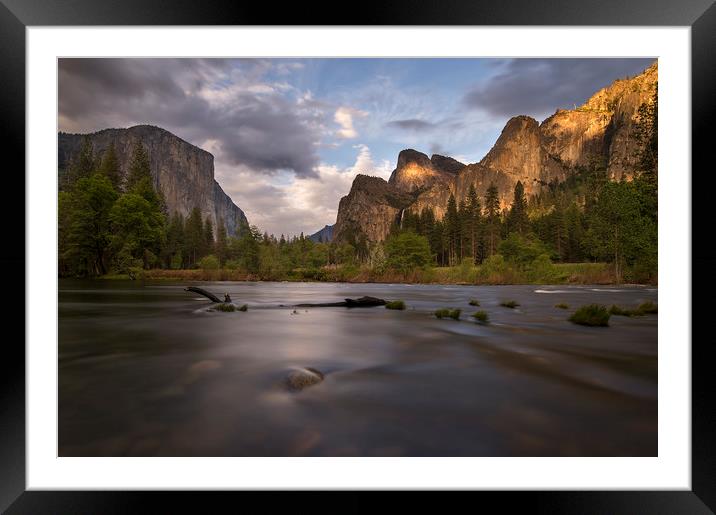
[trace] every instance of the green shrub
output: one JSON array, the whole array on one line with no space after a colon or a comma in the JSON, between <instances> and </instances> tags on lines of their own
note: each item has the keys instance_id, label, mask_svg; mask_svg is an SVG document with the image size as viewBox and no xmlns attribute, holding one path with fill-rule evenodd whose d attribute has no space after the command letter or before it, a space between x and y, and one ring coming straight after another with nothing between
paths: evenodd
<instances>
[{"instance_id":1,"label":"green shrub","mask_svg":"<svg viewBox=\"0 0 716 515\"><path fill-rule=\"evenodd\" d=\"M637 307L637 312L640 314L657 314L658 310L658 307L656 303L650 301L646 301Z\"/></svg>"},{"instance_id":2,"label":"green shrub","mask_svg":"<svg viewBox=\"0 0 716 515\"><path fill-rule=\"evenodd\" d=\"M622 316L631 317L641 315L637 310L627 309L616 305L612 305L609 309L609 314L616 316Z\"/></svg>"},{"instance_id":3,"label":"green shrub","mask_svg":"<svg viewBox=\"0 0 716 515\"><path fill-rule=\"evenodd\" d=\"M219 311L226 312L232 312L236 311L236 306L232 304L226 303L222 303L217 305L215 309Z\"/></svg>"},{"instance_id":4,"label":"green shrub","mask_svg":"<svg viewBox=\"0 0 716 515\"><path fill-rule=\"evenodd\" d=\"M504 301L500 303L501 306L513 309L519 306L520 306L520 304L513 300L508 300L510 301Z\"/></svg>"},{"instance_id":5,"label":"green shrub","mask_svg":"<svg viewBox=\"0 0 716 515\"><path fill-rule=\"evenodd\" d=\"M480 306L480 305L479 301L475 299L471 299L469 302L469 305L474 306Z\"/></svg>"},{"instance_id":6,"label":"green shrub","mask_svg":"<svg viewBox=\"0 0 716 515\"><path fill-rule=\"evenodd\" d=\"M405 274L415 269L422 269L432 263L432 256L429 243L426 237L418 235L411 231L404 231L389 237L385 243L385 252L387 256L386 263L387 268L395 270Z\"/></svg>"},{"instance_id":7,"label":"green shrub","mask_svg":"<svg viewBox=\"0 0 716 515\"><path fill-rule=\"evenodd\" d=\"M569 309L569 305L565 303L559 303L555 305L556 308L563 309Z\"/></svg>"},{"instance_id":8,"label":"green shrub","mask_svg":"<svg viewBox=\"0 0 716 515\"><path fill-rule=\"evenodd\" d=\"M386 303L385 307L387 308L385 309L400 310L405 310L406 308L405 302L401 300L397 300L395 301L391 301Z\"/></svg>"},{"instance_id":9,"label":"green shrub","mask_svg":"<svg viewBox=\"0 0 716 515\"><path fill-rule=\"evenodd\" d=\"M642 316L648 314L656 314L658 310L656 304L650 301L648 301L641 304L635 309L628 309L613 305L610 307L609 311L611 315L632 317L637 316Z\"/></svg>"},{"instance_id":10,"label":"green shrub","mask_svg":"<svg viewBox=\"0 0 716 515\"><path fill-rule=\"evenodd\" d=\"M217 257L213 255L209 255L202 258L199 262L199 268L206 270L215 270L219 269L220 265L219 261Z\"/></svg>"},{"instance_id":11,"label":"green shrub","mask_svg":"<svg viewBox=\"0 0 716 515\"><path fill-rule=\"evenodd\" d=\"M438 319L447 318L451 318L457 320L459 319L461 313L461 309L454 309L452 310L448 308L442 308L435 311L435 315Z\"/></svg>"},{"instance_id":12,"label":"green shrub","mask_svg":"<svg viewBox=\"0 0 716 515\"><path fill-rule=\"evenodd\" d=\"M245 312L249 309L248 308L247 304L245 304L238 308L238 311Z\"/></svg>"},{"instance_id":13,"label":"green shrub","mask_svg":"<svg viewBox=\"0 0 716 515\"><path fill-rule=\"evenodd\" d=\"M235 270L240 268L241 264L239 260L229 259L230 260L226 260L224 267L224 268L232 270Z\"/></svg>"},{"instance_id":14,"label":"green shrub","mask_svg":"<svg viewBox=\"0 0 716 515\"><path fill-rule=\"evenodd\" d=\"M484 311L478 311L474 313L471 316L476 319L476 321L483 324L488 323L489 319L489 318L488 314Z\"/></svg>"},{"instance_id":15,"label":"green shrub","mask_svg":"<svg viewBox=\"0 0 716 515\"><path fill-rule=\"evenodd\" d=\"M591 304L580 307L574 314L570 316L568 320L576 324L588 326L609 326L608 322L610 317L610 313L604 305Z\"/></svg>"},{"instance_id":16,"label":"green shrub","mask_svg":"<svg viewBox=\"0 0 716 515\"><path fill-rule=\"evenodd\" d=\"M498 251L508 262L513 263L519 266L527 266L536 260L541 255L545 255L547 264L551 264L549 258L548 251L544 244L538 239L534 237L526 237L514 232L509 234L507 238L500 243Z\"/></svg>"}]
</instances>

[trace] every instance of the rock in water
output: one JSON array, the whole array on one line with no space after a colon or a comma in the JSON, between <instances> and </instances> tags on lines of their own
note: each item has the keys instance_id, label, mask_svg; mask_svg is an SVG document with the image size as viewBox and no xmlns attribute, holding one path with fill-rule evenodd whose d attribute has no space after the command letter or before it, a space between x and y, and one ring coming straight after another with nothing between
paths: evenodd
<instances>
[{"instance_id":1,"label":"rock in water","mask_svg":"<svg viewBox=\"0 0 716 515\"><path fill-rule=\"evenodd\" d=\"M286 384L289 389L293 391L300 391L307 387L317 384L323 381L324 377L324 374L313 368L307 367L293 370L288 375L286 379Z\"/></svg>"}]
</instances>

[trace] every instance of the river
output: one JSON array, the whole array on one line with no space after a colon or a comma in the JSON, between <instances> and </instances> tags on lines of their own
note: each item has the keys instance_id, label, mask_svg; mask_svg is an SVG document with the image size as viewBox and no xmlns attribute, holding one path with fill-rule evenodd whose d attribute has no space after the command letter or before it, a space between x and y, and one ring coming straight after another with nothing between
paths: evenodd
<instances>
[{"instance_id":1,"label":"river","mask_svg":"<svg viewBox=\"0 0 716 515\"><path fill-rule=\"evenodd\" d=\"M591 303L630 306L658 298L655 287L560 286L461 286L380 284L231 282L193 283L223 297L227 291L236 305L248 304L248 312L211 312L209 300L183 290L184 283L59 280L59 456L657 456L657 315L611 318L609 327L582 327L566 321L572 310L556 309L555 304L566 303L572 308ZM283 308L297 303L337 301L365 295L406 301L406 311L371 308ZM312 367L326 374L323 382L298 392L286 390L283 379L296 367ZM431 313L441 307L462 308L461 320L436 319ZM475 323L468 314L481 309L491 316L488 326ZM515 300L521 305L513 310L498 305L505 300ZM467 305L472 298L480 300L479 309Z\"/></svg>"}]
</instances>

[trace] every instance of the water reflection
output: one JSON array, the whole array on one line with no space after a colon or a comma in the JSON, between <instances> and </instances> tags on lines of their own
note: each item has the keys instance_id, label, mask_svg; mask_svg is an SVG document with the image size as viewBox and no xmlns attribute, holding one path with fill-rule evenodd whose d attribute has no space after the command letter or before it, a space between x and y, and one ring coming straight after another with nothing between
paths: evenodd
<instances>
[{"instance_id":1,"label":"water reflection","mask_svg":"<svg viewBox=\"0 0 716 515\"><path fill-rule=\"evenodd\" d=\"M585 328L565 322L569 312L553 307L561 301L574 306L589 303L632 305L658 297L656 289L627 288L502 286L496 287L290 283L207 283L200 285L217 293L228 292L237 304L249 304L247 313L207 312L208 301L183 291L183 285L61 281L59 299L59 455L108 456L272 456L406 456L657 455L657 319L654 315L637 318L612 317L610 328ZM295 309L286 306L304 302L331 301L365 295L407 301L408 310L323 308ZM312 366L327 374L324 381L299 393L288 392L281 381L296 366ZM462 308L461 321L436 320L430 313L439 307ZM475 309L488 311L491 323L485 326L473 323L468 316ZM514 310L498 306L505 299L517 300L521 306ZM479 299L480 308L470 308L468 300Z\"/></svg>"}]
</instances>

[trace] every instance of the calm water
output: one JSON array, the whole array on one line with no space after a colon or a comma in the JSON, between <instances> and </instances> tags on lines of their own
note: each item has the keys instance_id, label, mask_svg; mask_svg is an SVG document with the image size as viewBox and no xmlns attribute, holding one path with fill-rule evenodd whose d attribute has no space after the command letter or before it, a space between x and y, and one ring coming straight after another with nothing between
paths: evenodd
<instances>
[{"instance_id":1,"label":"calm water","mask_svg":"<svg viewBox=\"0 0 716 515\"><path fill-rule=\"evenodd\" d=\"M564 456L636 456L657 454L657 315L635 318L611 317L609 328L580 327L565 321L570 312L553 307L562 301L573 307L588 303L633 305L658 298L656 289L637 287L451 286L303 283L195 283L220 295L228 291L236 304L248 303L248 312L209 312L210 301L182 290L186 284L59 281L59 455L64 456L284 456L303 455L326 456ZM307 302L326 302L364 295L405 300L408 310L325 308L296 309L279 306ZM322 383L297 393L288 392L281 382L294 367L315 367L327 375ZM437 320L430 313L440 307L463 308L461 321ZM491 324L483 327L471 321L468 314L479 309L489 312ZM499 307L499 301L512 299L522 304L515 310ZM481 308L468 306L470 298L480 299Z\"/></svg>"}]
</instances>

